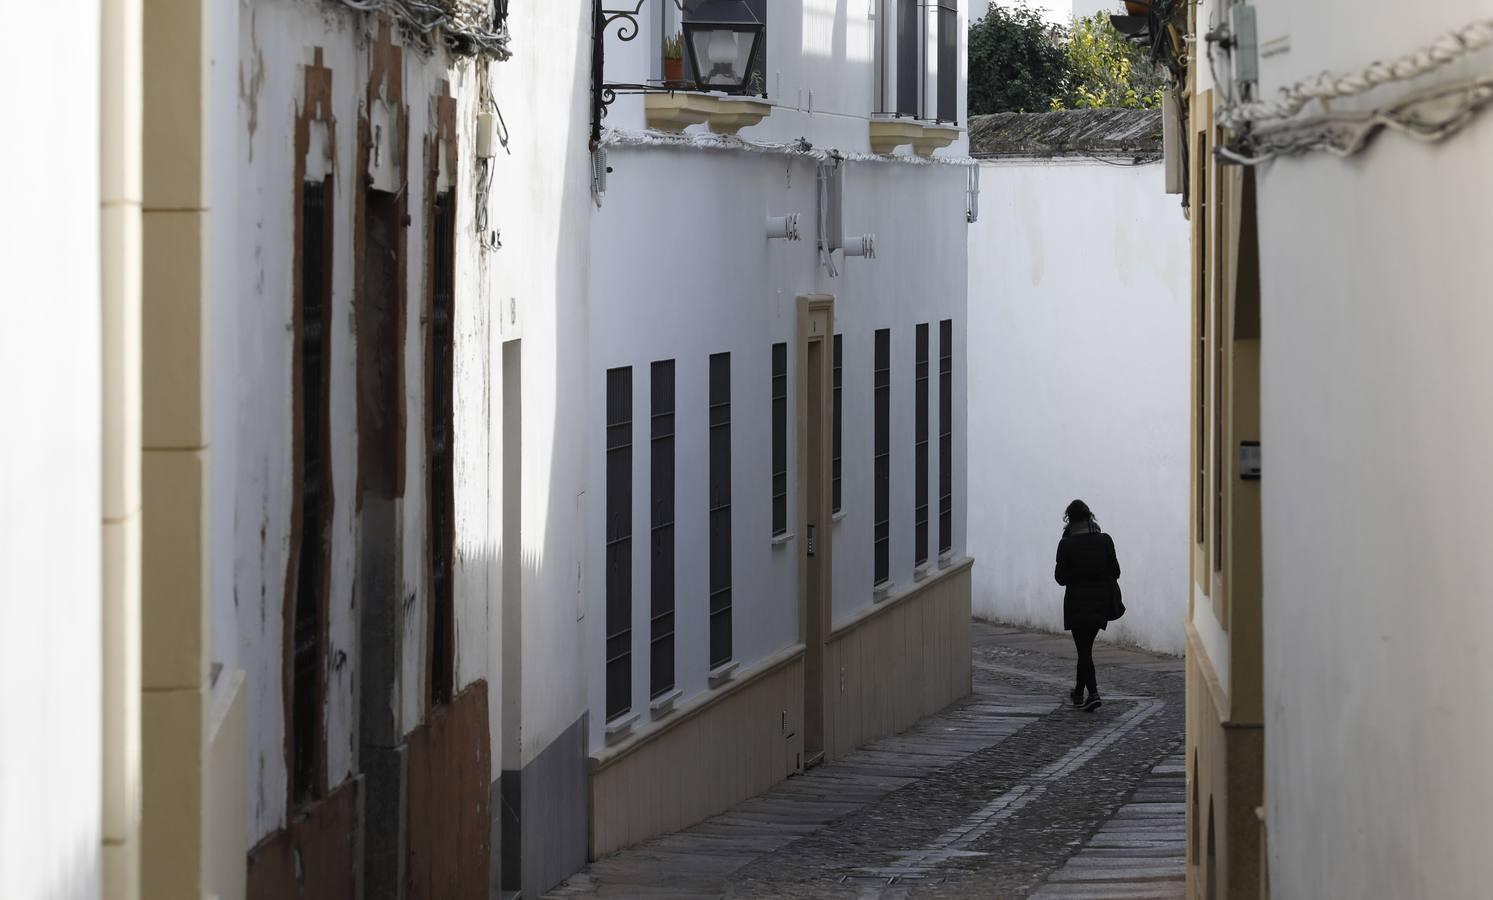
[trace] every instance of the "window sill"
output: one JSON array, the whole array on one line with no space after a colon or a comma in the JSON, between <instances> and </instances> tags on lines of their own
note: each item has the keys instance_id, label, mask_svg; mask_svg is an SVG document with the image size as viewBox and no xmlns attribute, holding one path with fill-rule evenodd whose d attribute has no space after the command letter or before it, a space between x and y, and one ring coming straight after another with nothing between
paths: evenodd
<instances>
[{"instance_id":1,"label":"window sill","mask_svg":"<svg viewBox=\"0 0 1493 900\"><path fill-rule=\"evenodd\" d=\"M838 523L845 519L848 513L844 508L840 510L832 513L832 522Z\"/></svg>"},{"instance_id":2,"label":"window sill","mask_svg":"<svg viewBox=\"0 0 1493 900\"><path fill-rule=\"evenodd\" d=\"M955 556L953 550L949 550L940 554L937 559L937 565L940 570L947 568L953 564L955 560Z\"/></svg>"},{"instance_id":3,"label":"window sill","mask_svg":"<svg viewBox=\"0 0 1493 900\"><path fill-rule=\"evenodd\" d=\"M743 128L758 124L771 113L772 106L760 99L694 92L679 91L667 94L648 94L644 96L645 117L649 128L670 132L682 132L691 125L704 124L717 134L735 135Z\"/></svg>"},{"instance_id":4,"label":"window sill","mask_svg":"<svg viewBox=\"0 0 1493 900\"><path fill-rule=\"evenodd\" d=\"M739 667L737 662L731 661L711 670L708 675L708 684L711 689L719 688L732 680Z\"/></svg>"},{"instance_id":5,"label":"window sill","mask_svg":"<svg viewBox=\"0 0 1493 900\"><path fill-rule=\"evenodd\" d=\"M650 711L654 719L661 718L673 712L677 702L682 696L682 690L677 687L650 701Z\"/></svg>"},{"instance_id":6,"label":"window sill","mask_svg":"<svg viewBox=\"0 0 1493 900\"><path fill-rule=\"evenodd\" d=\"M873 586L873 604L878 604L884 601L890 597L895 586L894 582L889 580Z\"/></svg>"},{"instance_id":7,"label":"window sill","mask_svg":"<svg viewBox=\"0 0 1493 900\"><path fill-rule=\"evenodd\" d=\"M771 545L776 548L784 545L795 539L796 535L791 532L786 532L781 534L775 535L771 539Z\"/></svg>"},{"instance_id":8,"label":"window sill","mask_svg":"<svg viewBox=\"0 0 1493 900\"><path fill-rule=\"evenodd\" d=\"M630 734L640 718L639 713L633 712L616 719L607 721L605 729L605 743L609 745L623 740Z\"/></svg>"},{"instance_id":9,"label":"window sill","mask_svg":"<svg viewBox=\"0 0 1493 900\"><path fill-rule=\"evenodd\" d=\"M914 583L922 582L929 577L933 568L933 562L926 561L914 568Z\"/></svg>"}]
</instances>

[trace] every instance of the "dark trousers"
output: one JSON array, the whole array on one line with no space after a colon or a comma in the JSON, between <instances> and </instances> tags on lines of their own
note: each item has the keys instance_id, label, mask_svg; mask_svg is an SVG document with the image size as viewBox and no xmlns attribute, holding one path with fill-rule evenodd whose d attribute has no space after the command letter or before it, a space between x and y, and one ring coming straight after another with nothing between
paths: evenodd
<instances>
[{"instance_id":1,"label":"dark trousers","mask_svg":"<svg viewBox=\"0 0 1493 900\"><path fill-rule=\"evenodd\" d=\"M1090 693L1098 695L1096 675L1092 654L1092 649L1099 629L1073 629L1072 634L1078 655L1077 674L1077 686L1087 688Z\"/></svg>"}]
</instances>

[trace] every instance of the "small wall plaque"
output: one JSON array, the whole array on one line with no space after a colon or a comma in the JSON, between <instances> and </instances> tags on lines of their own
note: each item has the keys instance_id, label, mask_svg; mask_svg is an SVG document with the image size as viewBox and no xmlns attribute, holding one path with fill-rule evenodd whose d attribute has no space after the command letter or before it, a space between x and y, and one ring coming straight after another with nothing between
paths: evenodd
<instances>
[{"instance_id":1,"label":"small wall plaque","mask_svg":"<svg viewBox=\"0 0 1493 900\"><path fill-rule=\"evenodd\" d=\"M1248 481L1257 481L1261 479L1261 444L1256 441L1245 441L1240 443L1239 458L1241 479Z\"/></svg>"}]
</instances>

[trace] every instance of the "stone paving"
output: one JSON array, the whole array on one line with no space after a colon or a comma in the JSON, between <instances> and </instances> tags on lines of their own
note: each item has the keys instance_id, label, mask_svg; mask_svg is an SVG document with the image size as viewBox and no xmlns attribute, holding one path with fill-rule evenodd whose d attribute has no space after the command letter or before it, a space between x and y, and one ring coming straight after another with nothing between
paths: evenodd
<instances>
[{"instance_id":1,"label":"stone paving","mask_svg":"<svg viewBox=\"0 0 1493 900\"><path fill-rule=\"evenodd\" d=\"M1093 714L1067 707L1075 656L1071 638L974 623L974 694L901 734L885 738L682 832L658 838L599 860L551 892L550 897L893 898L1166 898L1182 896L1184 844L1183 673L1181 660L1099 645L1094 652L1106 704Z\"/></svg>"}]
</instances>

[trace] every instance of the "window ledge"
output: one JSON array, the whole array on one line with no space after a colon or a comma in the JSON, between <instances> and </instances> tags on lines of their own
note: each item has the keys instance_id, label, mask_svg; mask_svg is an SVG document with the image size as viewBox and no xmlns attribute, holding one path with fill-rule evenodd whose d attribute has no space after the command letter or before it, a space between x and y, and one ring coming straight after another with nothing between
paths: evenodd
<instances>
[{"instance_id":1,"label":"window ledge","mask_svg":"<svg viewBox=\"0 0 1493 900\"><path fill-rule=\"evenodd\" d=\"M931 573L934 564L930 561L926 561L914 568L914 583L920 582L928 578Z\"/></svg>"},{"instance_id":2,"label":"window ledge","mask_svg":"<svg viewBox=\"0 0 1493 900\"><path fill-rule=\"evenodd\" d=\"M633 712L619 718L607 721L605 729L605 742L609 745L623 740L630 734L640 718L639 713Z\"/></svg>"},{"instance_id":3,"label":"window ledge","mask_svg":"<svg viewBox=\"0 0 1493 900\"><path fill-rule=\"evenodd\" d=\"M710 688L715 689L731 681L739 667L737 662L731 661L711 670L708 675L708 683Z\"/></svg>"},{"instance_id":4,"label":"window ledge","mask_svg":"<svg viewBox=\"0 0 1493 900\"><path fill-rule=\"evenodd\" d=\"M673 712L677 702L682 696L682 689L675 688L650 701L650 711L654 719L661 718Z\"/></svg>"},{"instance_id":5,"label":"window ledge","mask_svg":"<svg viewBox=\"0 0 1493 900\"><path fill-rule=\"evenodd\" d=\"M796 535L790 532L774 535L771 540L772 547L780 547L790 542L795 539Z\"/></svg>"},{"instance_id":6,"label":"window ledge","mask_svg":"<svg viewBox=\"0 0 1493 900\"><path fill-rule=\"evenodd\" d=\"M706 124L713 133L735 135L743 128L758 124L771 113L771 105L758 99L731 97L687 91L679 91L666 94L648 94L644 96L645 119L649 128L670 132L682 132L691 125Z\"/></svg>"},{"instance_id":7,"label":"window ledge","mask_svg":"<svg viewBox=\"0 0 1493 900\"><path fill-rule=\"evenodd\" d=\"M962 129L956 126L927 123L921 126L921 135L913 144L914 151L919 155L925 157L932 156L936 150L950 145L962 134Z\"/></svg>"},{"instance_id":8,"label":"window ledge","mask_svg":"<svg viewBox=\"0 0 1493 900\"><path fill-rule=\"evenodd\" d=\"M881 155L891 154L897 147L906 145L913 146L922 137L923 129L916 121L908 119L873 118L869 124L869 135L872 152Z\"/></svg>"},{"instance_id":9,"label":"window ledge","mask_svg":"<svg viewBox=\"0 0 1493 900\"><path fill-rule=\"evenodd\" d=\"M955 560L955 556L952 549L939 554L937 561L938 568L943 569L947 568L953 564Z\"/></svg>"},{"instance_id":10,"label":"window ledge","mask_svg":"<svg viewBox=\"0 0 1493 900\"><path fill-rule=\"evenodd\" d=\"M896 585L893 581L888 580L873 586L873 603L881 603L890 597Z\"/></svg>"},{"instance_id":11,"label":"window ledge","mask_svg":"<svg viewBox=\"0 0 1493 900\"><path fill-rule=\"evenodd\" d=\"M836 523L840 522L846 518L847 514L847 510L843 509L832 513L832 521Z\"/></svg>"}]
</instances>

